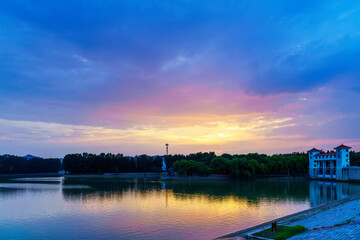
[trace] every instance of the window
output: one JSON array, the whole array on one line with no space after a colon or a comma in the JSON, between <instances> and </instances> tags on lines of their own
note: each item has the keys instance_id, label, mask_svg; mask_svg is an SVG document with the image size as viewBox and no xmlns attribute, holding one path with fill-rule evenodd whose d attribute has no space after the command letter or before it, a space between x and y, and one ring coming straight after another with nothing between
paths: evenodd
<instances>
[{"instance_id":1,"label":"window","mask_svg":"<svg viewBox=\"0 0 360 240\"><path fill-rule=\"evenodd\" d=\"M346 149L346 152L350 151L348 150L350 149Z\"/></svg>"},{"instance_id":2,"label":"window","mask_svg":"<svg viewBox=\"0 0 360 240\"><path fill-rule=\"evenodd\" d=\"M349 162L349 159L345 160L348 162Z\"/></svg>"},{"instance_id":3,"label":"window","mask_svg":"<svg viewBox=\"0 0 360 240\"><path fill-rule=\"evenodd\" d=\"M312 156L309 158L312 159Z\"/></svg>"},{"instance_id":4,"label":"window","mask_svg":"<svg viewBox=\"0 0 360 240\"><path fill-rule=\"evenodd\" d=\"M346 158L347 157L350 155L346 154Z\"/></svg>"},{"instance_id":5,"label":"window","mask_svg":"<svg viewBox=\"0 0 360 240\"><path fill-rule=\"evenodd\" d=\"M314 167L316 167L316 164L314 164Z\"/></svg>"}]
</instances>

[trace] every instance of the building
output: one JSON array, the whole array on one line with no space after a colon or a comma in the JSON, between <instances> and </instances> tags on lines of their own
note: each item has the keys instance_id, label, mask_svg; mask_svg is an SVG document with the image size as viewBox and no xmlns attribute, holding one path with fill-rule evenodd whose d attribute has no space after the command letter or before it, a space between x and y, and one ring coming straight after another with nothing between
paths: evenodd
<instances>
[{"instance_id":1,"label":"building","mask_svg":"<svg viewBox=\"0 0 360 240\"><path fill-rule=\"evenodd\" d=\"M32 159L33 158L41 158L36 156L35 156L28 154L25 156L23 157L26 158L28 160Z\"/></svg>"},{"instance_id":2,"label":"building","mask_svg":"<svg viewBox=\"0 0 360 240\"><path fill-rule=\"evenodd\" d=\"M311 178L315 178L335 180L349 180L350 158L350 152L351 147L346 146L342 144L339 146L334 148L335 150L325 152L321 150L314 148L308 151L309 159L309 174Z\"/></svg>"}]
</instances>

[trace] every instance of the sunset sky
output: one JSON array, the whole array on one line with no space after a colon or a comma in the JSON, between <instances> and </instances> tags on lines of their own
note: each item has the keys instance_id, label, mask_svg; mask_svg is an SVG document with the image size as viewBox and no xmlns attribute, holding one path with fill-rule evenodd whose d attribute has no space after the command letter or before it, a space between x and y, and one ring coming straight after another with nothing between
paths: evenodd
<instances>
[{"instance_id":1,"label":"sunset sky","mask_svg":"<svg viewBox=\"0 0 360 240\"><path fill-rule=\"evenodd\" d=\"M312 146L327 150L343 143L360 151L360 1L253 1L208 0L204 1L144 0L114 1L94 0L84 1L64 0L60 1L2 0L0 6L0 154L35 155L46 157L61 157L68 153L83 152L99 153L103 152L122 153L126 155L147 154L165 154L165 142L170 144L170 154L209 151L220 153L284 153L309 150Z\"/></svg>"}]
</instances>

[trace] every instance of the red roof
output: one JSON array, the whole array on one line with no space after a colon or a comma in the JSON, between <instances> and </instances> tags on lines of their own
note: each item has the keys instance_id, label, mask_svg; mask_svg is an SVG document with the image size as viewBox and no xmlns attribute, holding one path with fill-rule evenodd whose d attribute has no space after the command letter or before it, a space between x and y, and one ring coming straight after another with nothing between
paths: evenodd
<instances>
[{"instance_id":1,"label":"red roof","mask_svg":"<svg viewBox=\"0 0 360 240\"><path fill-rule=\"evenodd\" d=\"M311 152L316 151L318 152L320 152L322 151L315 148L312 148L312 149L307 152Z\"/></svg>"},{"instance_id":2,"label":"red roof","mask_svg":"<svg viewBox=\"0 0 360 240\"><path fill-rule=\"evenodd\" d=\"M320 153L313 156L321 156L332 155L336 155L336 153L334 152L331 152L327 153Z\"/></svg>"},{"instance_id":3,"label":"red roof","mask_svg":"<svg viewBox=\"0 0 360 240\"><path fill-rule=\"evenodd\" d=\"M341 144L342 145L338 145L340 146L333 148L335 149L339 149L343 148L350 149L351 147Z\"/></svg>"}]
</instances>

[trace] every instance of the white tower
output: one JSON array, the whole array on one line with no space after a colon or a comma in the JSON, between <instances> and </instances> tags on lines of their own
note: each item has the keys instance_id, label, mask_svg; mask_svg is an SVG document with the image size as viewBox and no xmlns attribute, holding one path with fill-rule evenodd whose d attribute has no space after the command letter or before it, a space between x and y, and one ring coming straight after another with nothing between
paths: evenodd
<instances>
[{"instance_id":1,"label":"white tower","mask_svg":"<svg viewBox=\"0 0 360 240\"><path fill-rule=\"evenodd\" d=\"M316 171L319 167L315 162L315 155L320 153L322 151L315 148L314 148L308 151L309 159L309 174L311 178L317 177L317 172L313 170L315 169Z\"/></svg>"},{"instance_id":2,"label":"white tower","mask_svg":"<svg viewBox=\"0 0 360 240\"><path fill-rule=\"evenodd\" d=\"M348 171L342 169L350 167L350 151L351 147L346 146L342 144L339 146L334 148L336 151L336 178L339 180L347 180L348 178Z\"/></svg>"},{"instance_id":3,"label":"white tower","mask_svg":"<svg viewBox=\"0 0 360 240\"><path fill-rule=\"evenodd\" d=\"M334 148L336 151L336 164L337 168L345 168L350 167L350 154L349 149L350 151L351 147L346 146L342 144L339 146Z\"/></svg>"}]
</instances>

